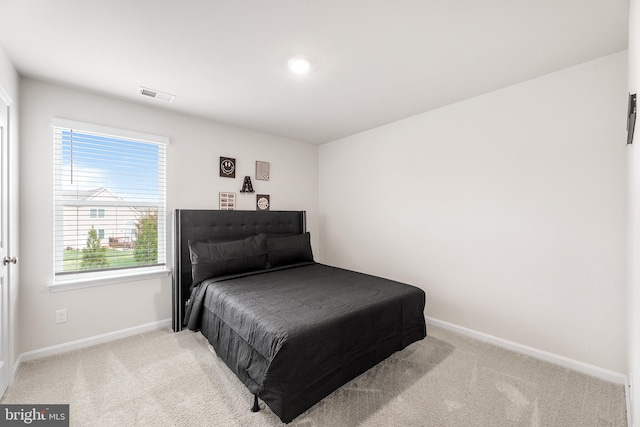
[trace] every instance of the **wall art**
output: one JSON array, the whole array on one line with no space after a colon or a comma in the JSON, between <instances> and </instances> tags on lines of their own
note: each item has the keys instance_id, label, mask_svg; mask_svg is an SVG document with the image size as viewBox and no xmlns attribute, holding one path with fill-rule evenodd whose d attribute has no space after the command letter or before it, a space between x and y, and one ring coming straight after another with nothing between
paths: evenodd
<instances>
[{"instance_id":1,"label":"wall art","mask_svg":"<svg viewBox=\"0 0 640 427\"><path fill-rule=\"evenodd\" d=\"M236 166L236 158L222 157L221 155L220 160L220 177L224 177L235 178Z\"/></svg>"},{"instance_id":2,"label":"wall art","mask_svg":"<svg viewBox=\"0 0 640 427\"><path fill-rule=\"evenodd\" d=\"M258 194L256 197L256 209L260 211L266 211L270 210L270 195Z\"/></svg>"},{"instance_id":3,"label":"wall art","mask_svg":"<svg viewBox=\"0 0 640 427\"><path fill-rule=\"evenodd\" d=\"M233 192L219 192L219 210L236 210L236 194Z\"/></svg>"},{"instance_id":4,"label":"wall art","mask_svg":"<svg viewBox=\"0 0 640 427\"><path fill-rule=\"evenodd\" d=\"M240 191L242 193L253 193L254 191L251 181L250 177L249 176L245 176L242 188Z\"/></svg>"},{"instance_id":5,"label":"wall art","mask_svg":"<svg viewBox=\"0 0 640 427\"><path fill-rule=\"evenodd\" d=\"M256 161L256 180L261 180L268 181L270 176L270 163L268 162L260 161Z\"/></svg>"}]
</instances>

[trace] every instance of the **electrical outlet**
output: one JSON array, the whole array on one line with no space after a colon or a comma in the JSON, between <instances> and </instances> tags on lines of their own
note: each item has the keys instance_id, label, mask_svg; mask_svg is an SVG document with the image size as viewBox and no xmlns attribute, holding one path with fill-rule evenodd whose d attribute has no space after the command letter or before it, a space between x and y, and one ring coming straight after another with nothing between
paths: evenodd
<instances>
[{"instance_id":1,"label":"electrical outlet","mask_svg":"<svg viewBox=\"0 0 640 427\"><path fill-rule=\"evenodd\" d=\"M63 323L67 322L67 309L59 309L61 310L56 310L56 324Z\"/></svg>"}]
</instances>

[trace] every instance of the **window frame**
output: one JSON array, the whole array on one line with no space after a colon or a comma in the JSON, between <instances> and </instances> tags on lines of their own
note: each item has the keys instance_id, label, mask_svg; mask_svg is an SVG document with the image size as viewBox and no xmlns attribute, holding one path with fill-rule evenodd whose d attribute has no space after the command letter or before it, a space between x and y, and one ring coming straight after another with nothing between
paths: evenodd
<instances>
[{"instance_id":1,"label":"window frame","mask_svg":"<svg viewBox=\"0 0 640 427\"><path fill-rule=\"evenodd\" d=\"M55 175L58 162L58 154L54 152L54 187L53 191L54 199L54 224L53 273L52 282L47 285L52 292L114 284L169 276L170 272L166 265L168 260L167 246L166 195L166 155L169 138L162 136L60 118L53 118L51 122L55 148L55 135L56 129L64 128L106 136L156 144L163 147L164 152L163 167L164 176L159 179L159 184L162 188L162 207L158 209L158 251L164 255L164 260L158 260L159 264L154 266L129 268L111 269L103 271L75 272L56 275L57 263L62 261L56 259L57 251L58 237L62 235L62 226L61 221L56 221L55 217L61 213L59 211L64 205L56 199L59 189L58 179ZM100 217L100 209L104 213L104 209L96 208L96 217Z\"/></svg>"}]
</instances>

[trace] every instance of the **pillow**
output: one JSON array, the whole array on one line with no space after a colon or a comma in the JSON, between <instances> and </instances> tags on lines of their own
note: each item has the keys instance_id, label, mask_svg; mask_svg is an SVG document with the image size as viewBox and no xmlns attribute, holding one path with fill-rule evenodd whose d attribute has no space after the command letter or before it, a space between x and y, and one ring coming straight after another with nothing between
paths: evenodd
<instances>
[{"instance_id":1,"label":"pillow","mask_svg":"<svg viewBox=\"0 0 640 427\"><path fill-rule=\"evenodd\" d=\"M192 267L193 285L197 284L206 279L219 276L248 272L268 268L267 257L266 236L257 235L241 240L215 243L196 241L189 241L190 256Z\"/></svg>"},{"instance_id":2,"label":"pillow","mask_svg":"<svg viewBox=\"0 0 640 427\"><path fill-rule=\"evenodd\" d=\"M266 239L267 247L268 260L270 267L274 267L302 262L310 262L314 261L310 242L310 232L302 234L282 237L270 237Z\"/></svg>"}]
</instances>

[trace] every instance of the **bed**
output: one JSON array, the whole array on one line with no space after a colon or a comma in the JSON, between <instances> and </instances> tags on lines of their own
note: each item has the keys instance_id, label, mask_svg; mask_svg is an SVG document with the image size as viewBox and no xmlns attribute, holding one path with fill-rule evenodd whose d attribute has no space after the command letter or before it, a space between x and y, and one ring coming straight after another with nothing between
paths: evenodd
<instances>
[{"instance_id":1,"label":"bed","mask_svg":"<svg viewBox=\"0 0 640 427\"><path fill-rule=\"evenodd\" d=\"M185 327L203 334L219 356L254 396L253 411L259 410L258 397L284 422L288 423L338 388L396 352L427 336L424 314L425 293L418 287L314 262L304 211L224 211L179 209L174 211L174 239L173 330L178 331Z\"/></svg>"}]
</instances>

